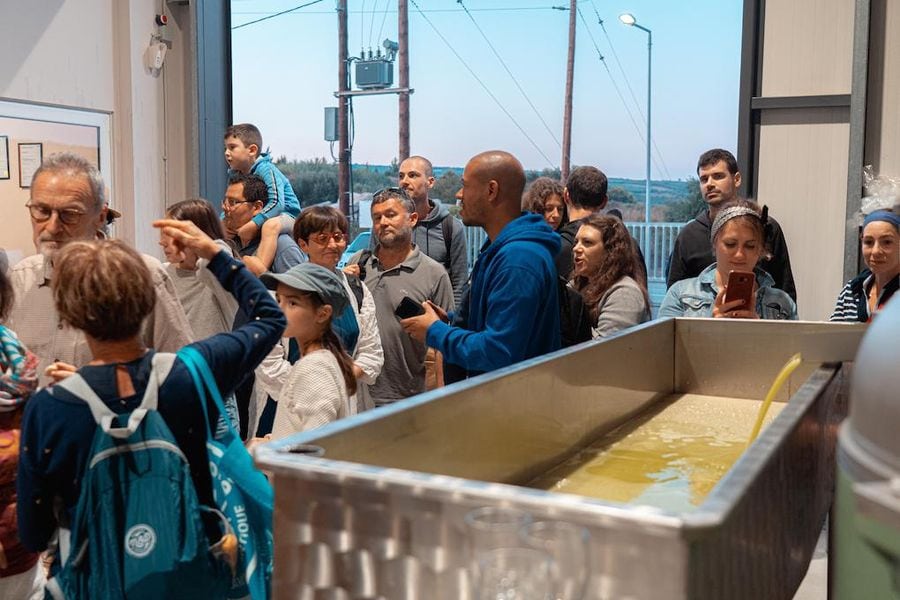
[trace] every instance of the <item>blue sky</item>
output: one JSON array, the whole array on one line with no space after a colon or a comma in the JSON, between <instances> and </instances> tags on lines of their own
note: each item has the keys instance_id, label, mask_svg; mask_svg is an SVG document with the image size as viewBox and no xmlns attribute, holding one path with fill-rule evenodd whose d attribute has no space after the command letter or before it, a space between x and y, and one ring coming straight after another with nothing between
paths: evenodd
<instances>
[{"instance_id":1,"label":"blue sky","mask_svg":"<svg viewBox=\"0 0 900 600\"><path fill-rule=\"evenodd\" d=\"M581 0L576 47L572 155L572 164L593 164L613 177L644 178L644 145L591 41L592 34L643 135L646 104L647 35L620 23L617 15L628 11L653 32L653 137L661 155L654 164L653 178L683 178L693 175L697 156L707 148L719 146L734 150L736 142L742 5L741 0L674 2L670 0ZM472 21L455 0L416 0L424 16L410 0L410 82L415 91L411 97L411 152L429 157L435 165L461 166L475 153L494 148L509 150L532 170L559 165L561 149L517 88ZM234 119L257 123L273 153L299 159L330 156L328 142L323 141L323 106L336 106L337 72L337 19L334 0L327 0L296 12L233 30ZM561 141L569 12L549 8L570 3L566 0L465 0L477 25L484 31L557 140ZM397 96L356 98L354 163L386 164L397 155ZM349 0L349 52L356 57L362 48L378 48L385 37L397 40L396 0ZM231 0L233 26L300 5L301 0ZM427 17L534 141L534 146L496 104L427 22ZM613 52L620 60L637 101L636 106ZM607 32L598 25L598 12Z\"/></svg>"}]
</instances>

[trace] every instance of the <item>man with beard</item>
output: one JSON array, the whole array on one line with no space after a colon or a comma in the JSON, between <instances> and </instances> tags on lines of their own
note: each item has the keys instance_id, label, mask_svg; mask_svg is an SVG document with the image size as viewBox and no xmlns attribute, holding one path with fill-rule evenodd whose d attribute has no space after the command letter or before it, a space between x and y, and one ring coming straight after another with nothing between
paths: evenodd
<instances>
[{"instance_id":1,"label":"man with beard","mask_svg":"<svg viewBox=\"0 0 900 600\"><path fill-rule=\"evenodd\" d=\"M223 225L235 244L241 257L250 257L255 255L260 245L262 235L258 229L253 239L242 239L237 232L247 223L262 212L268 199L268 189L264 180L257 175L236 173L230 176L222 206L224 215ZM305 257L289 234L278 232L274 259L268 270L277 273L284 273L292 267L305 261ZM258 272L266 270L263 266Z\"/></svg>"},{"instance_id":2,"label":"man with beard","mask_svg":"<svg viewBox=\"0 0 900 600\"><path fill-rule=\"evenodd\" d=\"M405 297L409 297L418 305L428 300L446 311L453 309L453 291L449 277L444 267L424 254L413 243L413 233L417 220L415 204L401 188L389 188L374 194L371 207L373 235L377 243L373 252L364 251L354 255L350 262L359 266L359 275L372 293L376 308L376 317L384 353L384 363L380 376L368 390L376 406L384 405L425 391L425 343L412 338L403 331L395 311Z\"/></svg>"},{"instance_id":3,"label":"man with beard","mask_svg":"<svg viewBox=\"0 0 900 600\"><path fill-rule=\"evenodd\" d=\"M737 198L742 181L736 160L732 153L723 149L712 149L703 153L698 160L697 171L700 190L707 205L694 219L687 223L678 235L668 262L667 275L667 288L681 280L696 277L708 266L715 262L710 235L710 229L720 209ZM775 282L775 287L784 291L795 301L797 297L786 240L779 224L770 215L765 223L765 253L758 266L771 275Z\"/></svg>"},{"instance_id":4,"label":"man with beard","mask_svg":"<svg viewBox=\"0 0 900 600\"><path fill-rule=\"evenodd\" d=\"M7 325L16 332L23 343L40 358L39 372L43 386L53 378L65 376L90 361L92 354L84 334L60 321L49 284L53 276L53 257L58 250L72 240L94 240L107 222L107 209L102 177L95 167L82 157L69 153L57 153L46 158L33 176L28 205L33 229L33 240L38 254L23 259L9 272L16 299ZM144 259L151 273L156 294L155 307L143 327L143 340L147 347L166 352L174 352L192 341L191 328L175 293L174 286L157 259L144 255Z\"/></svg>"}]
</instances>

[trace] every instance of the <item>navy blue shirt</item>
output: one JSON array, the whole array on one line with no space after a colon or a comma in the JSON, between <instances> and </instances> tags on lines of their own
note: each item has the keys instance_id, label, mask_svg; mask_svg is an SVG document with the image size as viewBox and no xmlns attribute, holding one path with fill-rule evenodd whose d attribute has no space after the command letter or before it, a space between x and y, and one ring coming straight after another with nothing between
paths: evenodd
<instances>
[{"instance_id":1,"label":"navy blue shirt","mask_svg":"<svg viewBox=\"0 0 900 600\"><path fill-rule=\"evenodd\" d=\"M54 498L60 498L71 518L80 493L80 482L89 459L89 453L97 426L86 403L60 388L51 393L47 388L39 391L26 405L21 434L21 450L17 478L19 535L24 546L34 551L43 550L58 525L53 510ZM225 289L231 292L250 319L238 330L219 334L192 344L206 359L223 395L230 393L247 372L255 368L279 339L287 324L282 312L263 285L243 265L222 251L207 265ZM158 410L187 458L200 504L213 505L212 488L206 448L206 428L196 389L187 368L180 360L176 360L169 375L159 388ZM140 358L124 364L131 377L136 395L121 398L117 395L116 364L81 367L78 372L110 409L117 413L130 412L140 404L151 369L152 350ZM210 418L214 420L219 413L210 405Z\"/></svg>"}]
</instances>

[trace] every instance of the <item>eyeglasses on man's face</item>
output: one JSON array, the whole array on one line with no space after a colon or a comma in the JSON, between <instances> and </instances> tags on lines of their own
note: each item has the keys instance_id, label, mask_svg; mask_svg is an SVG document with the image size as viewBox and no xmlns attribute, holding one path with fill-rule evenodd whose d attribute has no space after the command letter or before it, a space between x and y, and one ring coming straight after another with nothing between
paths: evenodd
<instances>
[{"instance_id":1,"label":"eyeglasses on man's face","mask_svg":"<svg viewBox=\"0 0 900 600\"><path fill-rule=\"evenodd\" d=\"M344 242L347 236L342 232L338 231L329 233L325 232L321 232L311 235L310 239L318 244L318 245L325 246L332 240L337 244Z\"/></svg>"},{"instance_id":2,"label":"eyeglasses on man's face","mask_svg":"<svg viewBox=\"0 0 900 600\"><path fill-rule=\"evenodd\" d=\"M37 222L46 222L51 218L54 212L58 215L59 221L65 225L74 225L80 222L86 213L81 210L69 208L61 209L53 208L45 204L28 202L26 206L29 210L32 219Z\"/></svg>"},{"instance_id":3,"label":"eyeglasses on man's face","mask_svg":"<svg viewBox=\"0 0 900 600\"><path fill-rule=\"evenodd\" d=\"M225 198L222 202L223 208L227 208L232 209L236 207L241 204L252 202L248 200L237 200L229 198Z\"/></svg>"}]
</instances>

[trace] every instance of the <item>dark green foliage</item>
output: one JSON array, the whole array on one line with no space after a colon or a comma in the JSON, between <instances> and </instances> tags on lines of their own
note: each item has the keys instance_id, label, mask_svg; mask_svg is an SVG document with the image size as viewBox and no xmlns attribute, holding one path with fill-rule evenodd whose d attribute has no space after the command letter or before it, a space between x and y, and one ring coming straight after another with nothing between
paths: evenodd
<instances>
[{"instance_id":1,"label":"dark green foliage","mask_svg":"<svg viewBox=\"0 0 900 600\"><path fill-rule=\"evenodd\" d=\"M455 196L462 184L460 175L454 170L448 168L441 176L436 178L435 183L430 193L430 197L439 199L447 204L455 204Z\"/></svg>"},{"instance_id":2,"label":"dark green foliage","mask_svg":"<svg viewBox=\"0 0 900 600\"><path fill-rule=\"evenodd\" d=\"M632 204L637 202L633 194L622 187L617 186L609 188L608 193L609 201L622 204Z\"/></svg>"},{"instance_id":3,"label":"dark green foliage","mask_svg":"<svg viewBox=\"0 0 900 600\"><path fill-rule=\"evenodd\" d=\"M692 220L707 205L701 193L698 179L691 177L686 181L687 191L682 198L669 204L666 208L666 220L670 222L686 222Z\"/></svg>"}]
</instances>

